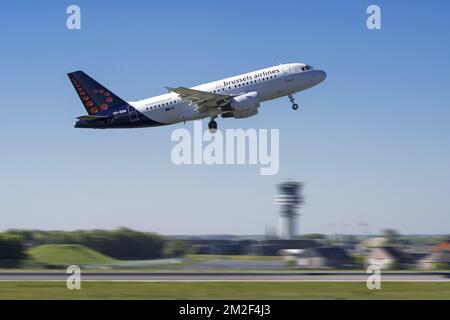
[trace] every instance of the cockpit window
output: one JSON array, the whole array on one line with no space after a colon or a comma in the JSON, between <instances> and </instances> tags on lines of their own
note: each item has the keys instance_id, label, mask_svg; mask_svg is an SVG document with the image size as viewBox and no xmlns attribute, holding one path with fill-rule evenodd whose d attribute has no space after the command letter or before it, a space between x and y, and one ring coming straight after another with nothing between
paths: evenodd
<instances>
[{"instance_id":1,"label":"cockpit window","mask_svg":"<svg viewBox=\"0 0 450 320\"><path fill-rule=\"evenodd\" d=\"M312 69L314 68L308 65L297 65L293 67L293 71L296 72L304 72Z\"/></svg>"}]
</instances>

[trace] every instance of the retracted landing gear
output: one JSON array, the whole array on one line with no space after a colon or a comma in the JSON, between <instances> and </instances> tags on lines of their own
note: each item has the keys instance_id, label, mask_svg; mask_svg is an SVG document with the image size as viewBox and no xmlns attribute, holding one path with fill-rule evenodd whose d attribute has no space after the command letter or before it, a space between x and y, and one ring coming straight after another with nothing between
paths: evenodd
<instances>
[{"instance_id":1,"label":"retracted landing gear","mask_svg":"<svg viewBox=\"0 0 450 320\"><path fill-rule=\"evenodd\" d=\"M211 133L215 133L217 130L217 122L214 120L218 117L217 116L213 116L208 124L208 128L210 132Z\"/></svg>"},{"instance_id":2,"label":"retracted landing gear","mask_svg":"<svg viewBox=\"0 0 450 320\"><path fill-rule=\"evenodd\" d=\"M293 110L297 110L299 108L298 104L295 103L295 98L293 94L289 94L288 96L290 100L290 101L292 104L292 108Z\"/></svg>"}]
</instances>

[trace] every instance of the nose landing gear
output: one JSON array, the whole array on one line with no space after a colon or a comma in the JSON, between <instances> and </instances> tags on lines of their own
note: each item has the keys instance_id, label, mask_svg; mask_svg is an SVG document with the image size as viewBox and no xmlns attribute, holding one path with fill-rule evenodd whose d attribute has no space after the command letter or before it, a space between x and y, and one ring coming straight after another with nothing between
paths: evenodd
<instances>
[{"instance_id":1,"label":"nose landing gear","mask_svg":"<svg viewBox=\"0 0 450 320\"><path fill-rule=\"evenodd\" d=\"M209 123L208 124L208 128L210 132L211 133L215 133L217 130L217 122L214 120L218 117L216 116L212 117L211 118L211 119Z\"/></svg>"},{"instance_id":2,"label":"nose landing gear","mask_svg":"<svg viewBox=\"0 0 450 320\"><path fill-rule=\"evenodd\" d=\"M294 111L298 109L299 108L298 104L295 103L295 98L293 94L289 94L288 96L290 100L290 101L292 104L292 108Z\"/></svg>"}]
</instances>

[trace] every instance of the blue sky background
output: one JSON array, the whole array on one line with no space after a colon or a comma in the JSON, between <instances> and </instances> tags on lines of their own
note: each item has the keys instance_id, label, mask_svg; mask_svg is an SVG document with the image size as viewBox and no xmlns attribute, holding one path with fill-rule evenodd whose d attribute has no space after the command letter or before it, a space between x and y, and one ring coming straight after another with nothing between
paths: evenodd
<instances>
[{"instance_id":1,"label":"blue sky background","mask_svg":"<svg viewBox=\"0 0 450 320\"><path fill-rule=\"evenodd\" d=\"M267 226L278 226L278 218L273 200L276 184L288 178L304 181L306 202L300 224L300 232L361 232L360 223L368 223L370 233L390 226L404 233L450 233L450 26L448 1L232 1L169 1L48 1L44 2L20 1L4 4L0 13L1 64L0 85L2 95L0 137L0 228L79 229L126 227L169 234L262 234ZM190 86L278 64L302 61L327 71L328 79L319 86L297 95L302 110L293 113L287 98L264 103L257 117L241 120L220 119L220 128L280 128L280 173L275 176L260 176L257 166L174 166L170 159L170 133L183 124L160 128L112 131L73 129L73 122L84 110L66 76L67 72L82 69L124 99L133 100L164 93L164 86ZM381 5L383 30L371 31L366 28L366 7L372 3ZM82 30L66 30L66 6L77 3L82 9Z\"/></svg>"}]
</instances>

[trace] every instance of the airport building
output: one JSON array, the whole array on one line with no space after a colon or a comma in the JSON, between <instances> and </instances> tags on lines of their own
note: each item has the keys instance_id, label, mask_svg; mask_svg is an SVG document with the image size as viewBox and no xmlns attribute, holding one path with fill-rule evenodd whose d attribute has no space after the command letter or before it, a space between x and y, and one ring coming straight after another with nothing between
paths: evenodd
<instances>
[{"instance_id":1,"label":"airport building","mask_svg":"<svg viewBox=\"0 0 450 320\"><path fill-rule=\"evenodd\" d=\"M320 245L314 240L292 239L294 240L274 239L269 240L245 239L230 239L226 240L222 239L194 239L185 240L192 252L200 254L221 255L249 255L272 256L276 256L280 254L280 251L287 249L300 249L313 248Z\"/></svg>"}]
</instances>

